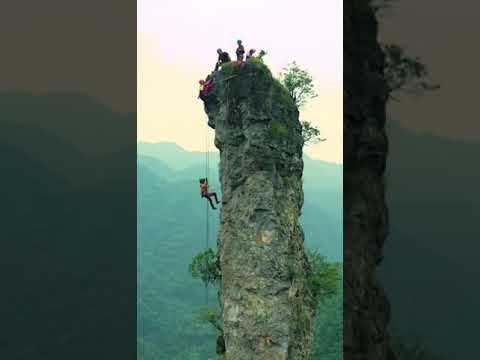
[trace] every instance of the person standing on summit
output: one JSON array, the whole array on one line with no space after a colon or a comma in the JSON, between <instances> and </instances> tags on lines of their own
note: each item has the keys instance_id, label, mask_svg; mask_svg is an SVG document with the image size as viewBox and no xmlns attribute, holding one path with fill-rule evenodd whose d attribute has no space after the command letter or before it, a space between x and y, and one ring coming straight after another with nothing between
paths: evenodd
<instances>
[{"instance_id":1,"label":"person standing on summit","mask_svg":"<svg viewBox=\"0 0 480 360\"><path fill-rule=\"evenodd\" d=\"M238 46L236 50L237 60L238 62L242 62L243 60L244 55L245 51L244 47L241 40L237 40L237 42Z\"/></svg>"}]
</instances>

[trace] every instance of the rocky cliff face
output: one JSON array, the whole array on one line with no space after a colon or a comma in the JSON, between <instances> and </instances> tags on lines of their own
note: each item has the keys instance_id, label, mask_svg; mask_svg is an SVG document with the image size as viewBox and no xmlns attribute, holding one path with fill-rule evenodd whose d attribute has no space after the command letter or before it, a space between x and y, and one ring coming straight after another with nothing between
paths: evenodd
<instances>
[{"instance_id":1,"label":"rocky cliff face","mask_svg":"<svg viewBox=\"0 0 480 360\"><path fill-rule=\"evenodd\" d=\"M389 319L389 309L388 302L380 285L377 280L376 268L382 259L382 249L386 237L388 216L385 201L384 174L387 150L387 139L384 128L385 120L385 106L388 95L388 89L383 76L383 54L377 41L377 22L367 0L347 0L344 9L344 276L344 360L368 360L392 359L387 332L387 326Z\"/></svg>"},{"instance_id":2,"label":"rocky cliff face","mask_svg":"<svg viewBox=\"0 0 480 360\"><path fill-rule=\"evenodd\" d=\"M266 66L258 62L248 62L239 66L232 62L214 75L214 84L205 102L205 110L208 116L210 126L215 129L215 144L220 151L220 178L222 189L221 227L218 239L218 248L222 277L219 295L223 313L225 349L224 357L229 360L274 359L308 359L310 355L313 311L307 284L307 277L310 270L304 254L303 232L298 219L303 203L302 177L303 167L302 153L303 143L297 109L283 87L274 79Z\"/></svg>"}]
</instances>

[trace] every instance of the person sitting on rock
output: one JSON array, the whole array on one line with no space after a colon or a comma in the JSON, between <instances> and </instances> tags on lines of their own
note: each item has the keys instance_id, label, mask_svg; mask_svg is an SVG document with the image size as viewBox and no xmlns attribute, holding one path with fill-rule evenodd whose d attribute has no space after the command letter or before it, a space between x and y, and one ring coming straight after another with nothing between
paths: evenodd
<instances>
[{"instance_id":1,"label":"person sitting on rock","mask_svg":"<svg viewBox=\"0 0 480 360\"><path fill-rule=\"evenodd\" d=\"M213 203L211 198L212 196L214 197L217 204L219 204L219 203L216 192L209 192L209 187L208 180L207 178L203 178L199 180L200 182L201 198L206 198L209 202L210 204L212 209L216 209L216 208Z\"/></svg>"},{"instance_id":2,"label":"person sitting on rock","mask_svg":"<svg viewBox=\"0 0 480 360\"><path fill-rule=\"evenodd\" d=\"M254 53L257 51L254 49L250 49L246 56L246 60L247 60L254 57Z\"/></svg>"},{"instance_id":3,"label":"person sitting on rock","mask_svg":"<svg viewBox=\"0 0 480 360\"><path fill-rule=\"evenodd\" d=\"M237 61L241 63L242 61L243 63L243 59L245 51L244 47L241 40L237 40L238 48L237 46L236 53L237 57Z\"/></svg>"},{"instance_id":4,"label":"person sitting on rock","mask_svg":"<svg viewBox=\"0 0 480 360\"><path fill-rule=\"evenodd\" d=\"M207 77L207 81L203 80L199 80L199 85L200 85L198 98L199 98L204 101L207 96L209 92L209 90L213 82L213 78Z\"/></svg>"},{"instance_id":5,"label":"person sitting on rock","mask_svg":"<svg viewBox=\"0 0 480 360\"><path fill-rule=\"evenodd\" d=\"M217 48L218 58L214 71L218 71L219 67L222 65L231 61L231 59L228 53L223 51L220 47L218 50Z\"/></svg>"}]
</instances>

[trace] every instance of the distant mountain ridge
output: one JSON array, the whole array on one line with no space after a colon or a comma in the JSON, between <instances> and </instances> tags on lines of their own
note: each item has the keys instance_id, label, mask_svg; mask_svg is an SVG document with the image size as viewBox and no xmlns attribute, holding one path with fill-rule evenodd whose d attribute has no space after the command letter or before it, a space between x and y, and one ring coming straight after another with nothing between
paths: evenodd
<instances>
[{"instance_id":1,"label":"distant mountain ridge","mask_svg":"<svg viewBox=\"0 0 480 360\"><path fill-rule=\"evenodd\" d=\"M49 93L40 95L18 92L0 93L0 117L1 121L0 142L15 148L41 163L57 174L80 186L87 184L92 185L100 181L106 181L110 177L118 178L126 164L130 166L135 164L136 137L134 137L136 125L136 114L126 114L116 113L93 97L75 93Z\"/></svg>"},{"instance_id":2,"label":"distant mountain ridge","mask_svg":"<svg viewBox=\"0 0 480 360\"><path fill-rule=\"evenodd\" d=\"M121 150L127 143L130 147L135 145L135 138L131 135L135 134L136 120L136 114L124 114L115 112L96 99L86 95L74 93L50 93L42 95L35 95L24 93L2 93L0 97L0 113L2 121L9 122L16 127L21 127L41 130L67 144L87 159L96 158L100 155L105 156ZM21 139L12 134L20 144Z\"/></svg>"},{"instance_id":3,"label":"distant mountain ridge","mask_svg":"<svg viewBox=\"0 0 480 360\"><path fill-rule=\"evenodd\" d=\"M190 168L205 169L206 153L198 151L190 151L186 150L177 144L172 142L146 142L140 141L137 145L137 152L139 156L144 156L163 161L168 167L176 171L181 170L186 170ZM343 184L343 166L339 164L327 162L320 160L314 160L304 153L304 179L307 187L311 185L316 187L338 189L342 190ZM214 149L209 155L210 169L216 177L219 158L218 150Z\"/></svg>"},{"instance_id":4,"label":"distant mountain ridge","mask_svg":"<svg viewBox=\"0 0 480 360\"><path fill-rule=\"evenodd\" d=\"M205 160L205 152L189 151L172 142L137 142L137 153L144 156L149 156L153 158L161 159L168 166L172 169L177 171L179 170L183 170L194 165L204 164ZM215 148L215 151L211 151L209 157L211 164L217 164L219 160L218 154Z\"/></svg>"}]
</instances>

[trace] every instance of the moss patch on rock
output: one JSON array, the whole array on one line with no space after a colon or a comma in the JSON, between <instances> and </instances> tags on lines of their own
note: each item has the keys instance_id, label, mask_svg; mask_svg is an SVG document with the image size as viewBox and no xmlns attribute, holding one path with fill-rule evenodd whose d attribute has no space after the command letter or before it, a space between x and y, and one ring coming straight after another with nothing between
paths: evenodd
<instances>
[{"instance_id":1,"label":"moss patch on rock","mask_svg":"<svg viewBox=\"0 0 480 360\"><path fill-rule=\"evenodd\" d=\"M283 123L278 121L272 121L271 124L271 133L273 138L285 138L289 135L289 130L287 126Z\"/></svg>"}]
</instances>

